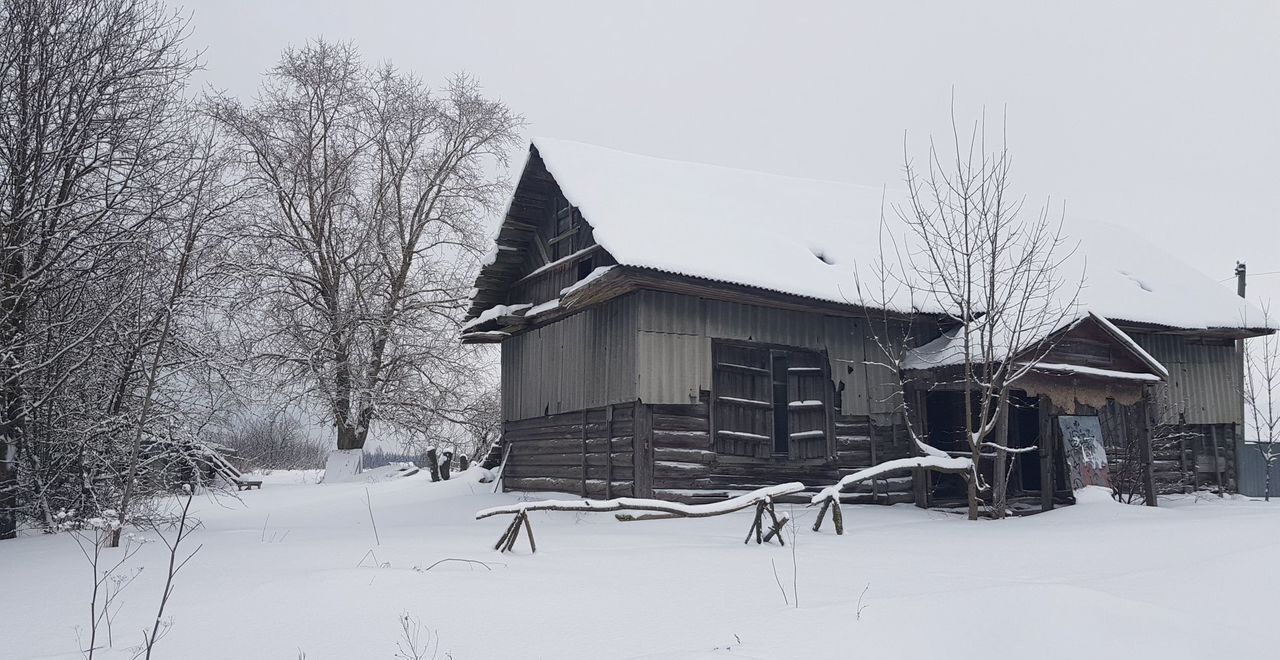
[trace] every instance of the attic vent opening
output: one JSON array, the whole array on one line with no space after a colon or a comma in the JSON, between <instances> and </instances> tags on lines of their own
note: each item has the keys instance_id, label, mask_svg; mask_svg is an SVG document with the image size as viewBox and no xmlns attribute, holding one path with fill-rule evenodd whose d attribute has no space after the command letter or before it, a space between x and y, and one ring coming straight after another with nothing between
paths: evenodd
<instances>
[{"instance_id":1,"label":"attic vent opening","mask_svg":"<svg viewBox=\"0 0 1280 660\"><path fill-rule=\"evenodd\" d=\"M819 250L811 249L811 253L819 260L828 265L834 265L834 261L827 255L823 252Z\"/></svg>"}]
</instances>

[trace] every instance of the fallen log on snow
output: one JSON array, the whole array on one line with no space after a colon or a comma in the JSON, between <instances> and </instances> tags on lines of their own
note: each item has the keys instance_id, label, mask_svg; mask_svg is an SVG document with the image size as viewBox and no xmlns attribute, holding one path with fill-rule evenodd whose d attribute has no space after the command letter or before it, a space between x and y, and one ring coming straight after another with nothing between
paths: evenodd
<instances>
[{"instance_id":1,"label":"fallen log on snow","mask_svg":"<svg viewBox=\"0 0 1280 660\"><path fill-rule=\"evenodd\" d=\"M621 521L632 521L683 518L703 518L727 514L753 507L757 510L745 543L754 537L759 544L775 539L782 545L786 545L780 532L790 519L786 514L778 515L773 506L774 498L797 493L805 490L805 485L797 481L763 488L719 502L695 505L640 498L623 497L606 500L548 500L525 502L485 509L476 513L477 520L499 515L514 515L513 520L494 547L501 552L511 550L523 527L528 537L531 552L536 552L528 513L533 511L600 512L619 512L636 511L649 512L644 514L617 513L616 518ZM768 533L764 531L766 514L770 520Z\"/></svg>"},{"instance_id":2,"label":"fallen log on snow","mask_svg":"<svg viewBox=\"0 0 1280 660\"><path fill-rule=\"evenodd\" d=\"M964 457L952 457L937 454L891 460L847 475L834 484L825 488L811 498L811 506L820 504L821 508L813 526L813 531L818 532L829 509L832 514L832 519L838 535L843 535L843 519L839 503L840 492L845 488L857 483L881 477L892 472L909 469L925 469L942 473L965 474L972 474L973 466L971 459Z\"/></svg>"}]
</instances>

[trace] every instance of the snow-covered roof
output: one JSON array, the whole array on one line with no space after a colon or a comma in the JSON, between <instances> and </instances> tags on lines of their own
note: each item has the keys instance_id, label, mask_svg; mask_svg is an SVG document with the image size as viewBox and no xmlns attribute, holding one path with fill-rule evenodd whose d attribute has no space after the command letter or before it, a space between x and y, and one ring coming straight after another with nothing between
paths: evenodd
<instances>
[{"instance_id":1,"label":"snow-covered roof","mask_svg":"<svg viewBox=\"0 0 1280 660\"><path fill-rule=\"evenodd\" d=\"M1122 330L1105 318L1094 313L1085 313L1056 327L1030 328L1020 334L1015 341L1003 327L995 332L993 352L997 360L1002 360L1011 355L1016 359L1051 336L1069 332L1081 324L1090 321L1131 354L1133 358L1146 365L1157 380L1168 378L1168 369ZM911 370L924 370L963 364L965 360L964 337L966 326L957 326L908 353L903 360L903 368ZM1082 367L1080 373L1091 372L1095 375L1102 375L1104 370L1090 370ZM1053 370L1043 364L1037 364L1047 370Z\"/></svg>"},{"instance_id":2,"label":"snow-covered roof","mask_svg":"<svg viewBox=\"0 0 1280 660\"><path fill-rule=\"evenodd\" d=\"M593 227L595 238L620 264L739 284L840 303L859 303L854 274L858 268L868 269L879 255L877 240L881 215L894 221L890 203L903 197L899 191L830 181L812 180L645 156L569 141L537 137L532 143L567 198ZM1067 216L1066 233L1081 244L1067 270L1085 268L1088 278L1080 297L1081 308L1113 320L1190 328L1263 328L1262 313L1234 295L1233 291L1190 265L1158 249L1133 232L1118 226Z\"/></svg>"}]
</instances>

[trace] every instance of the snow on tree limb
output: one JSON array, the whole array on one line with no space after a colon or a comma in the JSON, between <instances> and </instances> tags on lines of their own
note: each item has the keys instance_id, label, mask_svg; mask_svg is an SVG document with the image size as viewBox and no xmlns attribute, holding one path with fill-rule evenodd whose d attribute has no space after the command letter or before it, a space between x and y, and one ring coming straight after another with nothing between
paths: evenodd
<instances>
[{"instance_id":1,"label":"snow on tree limb","mask_svg":"<svg viewBox=\"0 0 1280 660\"><path fill-rule=\"evenodd\" d=\"M959 473L970 473L973 468L973 461L967 457L950 457L936 455L913 457L892 460L846 475L835 484L825 488L811 498L811 504L819 504L825 500L837 498L842 489L857 483L877 478L889 473L907 469L924 468L942 472Z\"/></svg>"}]
</instances>

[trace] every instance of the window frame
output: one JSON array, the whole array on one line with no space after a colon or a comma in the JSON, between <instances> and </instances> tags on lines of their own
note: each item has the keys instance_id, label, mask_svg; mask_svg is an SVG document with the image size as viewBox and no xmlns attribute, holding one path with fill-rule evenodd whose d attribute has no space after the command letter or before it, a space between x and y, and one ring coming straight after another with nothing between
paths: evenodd
<instances>
[{"instance_id":1,"label":"window frame","mask_svg":"<svg viewBox=\"0 0 1280 660\"><path fill-rule=\"evenodd\" d=\"M708 401L709 426L712 448L719 458L776 461L783 460L795 462L810 461L829 462L835 460L835 445L834 426L836 387L832 381L830 360L826 350L774 343L724 338L711 338L711 388ZM767 440L758 442L765 448L749 455L723 449L721 432L741 432L735 429L728 431L722 430L721 407L723 395L718 377L723 351L726 347L768 352L768 365L769 416ZM817 375L821 384L822 420L820 428L801 431L806 434L821 429L823 441L821 456L796 456L799 439L794 437L798 432L792 429L792 402L788 400L785 406L779 406L777 397L780 384L776 382L775 366L778 353L785 357L789 376L797 355L806 356L798 362L816 361L820 371ZM786 428L785 449L780 451L778 431L780 425ZM791 398L790 391L793 382L790 376L787 380L787 399ZM814 367L796 366L797 373ZM781 412L785 421L780 423L776 416Z\"/></svg>"}]
</instances>

